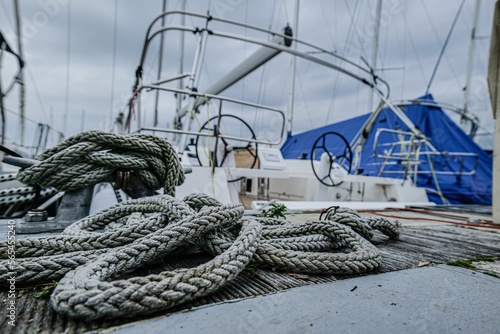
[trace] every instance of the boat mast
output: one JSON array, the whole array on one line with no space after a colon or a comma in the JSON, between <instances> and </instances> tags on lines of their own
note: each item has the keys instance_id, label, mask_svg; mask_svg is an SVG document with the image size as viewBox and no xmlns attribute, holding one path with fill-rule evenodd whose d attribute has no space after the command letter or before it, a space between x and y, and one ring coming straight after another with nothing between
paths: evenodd
<instances>
[{"instance_id":1,"label":"boat mast","mask_svg":"<svg viewBox=\"0 0 500 334\"><path fill-rule=\"evenodd\" d=\"M498 56L500 53L500 1L497 1L494 6L494 10L492 28L491 32L487 79L494 121L494 131L495 129L493 148L493 165L492 174L493 178L492 191L492 216L493 224L500 225L500 146L500 92L499 88L500 78L500 60Z\"/></svg>"},{"instance_id":2,"label":"boat mast","mask_svg":"<svg viewBox=\"0 0 500 334\"><path fill-rule=\"evenodd\" d=\"M114 12L113 35L113 44L112 48L113 52L112 57L111 83L110 101L109 118L109 128L113 130L113 115L114 99L115 83L116 63L117 41L117 32L118 10L118 0L115 0L114 5ZM83 133L83 125L81 128ZM122 130L117 130L120 131Z\"/></svg>"},{"instance_id":3,"label":"boat mast","mask_svg":"<svg viewBox=\"0 0 500 334\"><path fill-rule=\"evenodd\" d=\"M287 133L290 137L292 133L293 122L294 102L295 86L296 66L296 56L292 55L291 67L292 71L291 76L291 80L289 98L288 122L287 127ZM295 0L294 20L293 27L294 31L295 31L294 35L295 39L298 39L298 20L299 4L300 0ZM295 41L294 46L294 50L297 50L297 44Z\"/></svg>"},{"instance_id":4,"label":"boat mast","mask_svg":"<svg viewBox=\"0 0 500 334\"><path fill-rule=\"evenodd\" d=\"M184 38L184 31L181 30L179 33L180 35L179 39L178 74L180 76L183 74L184 70L183 68L185 43ZM176 107L176 116L181 114L182 108L183 94L177 94ZM184 80L182 76L177 82L177 89L181 90L184 89ZM181 3L181 11L185 13L186 4L186 0L182 0ZM180 25L184 27L185 25L185 15L181 15L180 21L181 19ZM176 135L177 134L173 134L172 141L175 141ZM178 116L174 120L174 128L176 121Z\"/></svg>"},{"instance_id":5,"label":"boat mast","mask_svg":"<svg viewBox=\"0 0 500 334\"><path fill-rule=\"evenodd\" d=\"M24 139L25 117L25 103L24 105L25 95L24 76L22 71L20 71L18 79L18 83L20 84L19 91L19 101L20 123L20 145L23 146L24 144ZM14 0L14 6L16 22L16 30L18 42L18 53L20 58L24 59L23 53L22 42L21 35L22 37L21 27L19 7L18 0Z\"/></svg>"},{"instance_id":6,"label":"boat mast","mask_svg":"<svg viewBox=\"0 0 500 334\"><path fill-rule=\"evenodd\" d=\"M462 0L456 15L453 21L445 41L441 50L434 68L426 90L425 95L429 94L430 88L432 84L438 68L439 68L440 63L446 49L449 41L453 32L458 19L465 3L465 0Z\"/></svg>"},{"instance_id":7,"label":"boat mast","mask_svg":"<svg viewBox=\"0 0 500 334\"><path fill-rule=\"evenodd\" d=\"M71 2L68 2L67 11L67 17L66 48L66 75L65 92L64 109L63 128L63 132L65 136L68 130L67 128L69 109L70 84L71 55Z\"/></svg>"},{"instance_id":8,"label":"boat mast","mask_svg":"<svg viewBox=\"0 0 500 334\"><path fill-rule=\"evenodd\" d=\"M466 79L466 83L464 91L464 102L463 115L461 119L462 126L465 130L466 124L466 116L468 112L468 108L470 92L470 87L472 70L473 58L474 47L476 36L476 30L478 19L481 0L476 0L476 4L472 30L471 35L471 39L469 48L467 70Z\"/></svg>"},{"instance_id":9,"label":"boat mast","mask_svg":"<svg viewBox=\"0 0 500 334\"><path fill-rule=\"evenodd\" d=\"M373 39L372 52L371 59L371 63L372 75L371 82L375 87L375 75L377 59L378 48L379 36L380 20L381 16L382 0L378 0L376 10L376 22L374 34ZM369 94L369 99L368 108L370 113L372 112L373 98L373 89L370 89Z\"/></svg>"},{"instance_id":10,"label":"boat mast","mask_svg":"<svg viewBox=\"0 0 500 334\"><path fill-rule=\"evenodd\" d=\"M158 72L157 76L158 82L161 78L162 65L163 55L164 37L164 33L162 32L160 36L160 46L159 55ZM160 91L158 89L156 92L155 102L154 117L154 126L158 126L158 113L159 95ZM163 0L162 13L166 12L167 1ZM164 15L161 19L161 27L163 28L165 24L165 19Z\"/></svg>"}]
</instances>

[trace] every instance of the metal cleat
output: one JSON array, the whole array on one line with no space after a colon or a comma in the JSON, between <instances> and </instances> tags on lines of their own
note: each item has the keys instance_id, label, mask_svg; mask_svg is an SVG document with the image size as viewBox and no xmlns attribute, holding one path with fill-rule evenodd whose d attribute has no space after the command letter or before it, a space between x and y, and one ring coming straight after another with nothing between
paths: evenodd
<instances>
[{"instance_id":1,"label":"metal cleat","mask_svg":"<svg viewBox=\"0 0 500 334\"><path fill-rule=\"evenodd\" d=\"M39 222L46 221L48 218L48 212L43 209L33 209L28 211L24 218L26 222Z\"/></svg>"}]
</instances>

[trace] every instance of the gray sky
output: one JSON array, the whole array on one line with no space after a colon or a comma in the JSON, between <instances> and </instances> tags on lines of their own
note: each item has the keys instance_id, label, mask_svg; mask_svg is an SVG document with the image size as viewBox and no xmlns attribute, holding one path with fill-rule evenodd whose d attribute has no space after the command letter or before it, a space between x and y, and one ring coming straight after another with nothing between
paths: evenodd
<instances>
[{"instance_id":1,"label":"gray sky","mask_svg":"<svg viewBox=\"0 0 500 334\"><path fill-rule=\"evenodd\" d=\"M26 64L26 115L37 122L49 123L69 136L81 131L81 120L84 115L84 129L110 129L110 122L120 110L126 110L147 27L152 19L161 12L162 0L81 1L51 0L30 1L20 0L23 29L23 42ZM379 75L390 83L392 99L413 99L424 94L439 53L460 4L461 0L383 0L377 67ZM360 57L371 58L375 0L344 1L302 0L300 6L298 38L335 52L361 64ZM297 76L293 132L297 133L368 112L368 89L354 80L299 59L297 63ZM467 0L458 21L430 91L436 100L463 106L463 88L465 84L468 51L474 13L475 1ZM293 20L293 0L262 1L224 0L201 1L187 0L187 9L204 15L210 6L210 14L278 31ZM291 59L290 55L280 54L269 63L224 93L228 96L287 109L290 74L289 67ZM470 109L491 129L492 119L486 83L486 71L494 0L482 0L473 64ZM199 90L203 90L255 50L255 46L210 37ZM12 0L0 0L0 28L13 48L17 50ZM165 36L163 77L177 74L178 34L170 33ZM18 112L18 88L7 97L8 119L8 137L15 139L19 133L17 118L13 113ZM148 55L144 75L144 82L155 81L158 61L157 40ZM170 126L174 108L171 97L161 95L160 126ZM186 37L185 71L190 71L197 36L191 34ZM5 55L1 82L5 85L11 80L15 62ZM152 121L153 100L150 95L143 100L144 122L149 125ZM247 121L257 127L269 120L265 113ZM112 56L115 9L117 14L116 57ZM234 28L232 32L263 39L268 36ZM29 123L24 142L31 144L34 125ZM66 92L68 49L69 53L69 96ZM180 1L169 1L168 9L179 8ZM202 26L204 22L187 20L187 25ZM216 30L224 27L211 23L210 28ZM65 126L66 98L68 98L67 121ZM177 17L167 23L179 23ZM70 34L70 44L68 48L68 30Z\"/></svg>"}]
</instances>

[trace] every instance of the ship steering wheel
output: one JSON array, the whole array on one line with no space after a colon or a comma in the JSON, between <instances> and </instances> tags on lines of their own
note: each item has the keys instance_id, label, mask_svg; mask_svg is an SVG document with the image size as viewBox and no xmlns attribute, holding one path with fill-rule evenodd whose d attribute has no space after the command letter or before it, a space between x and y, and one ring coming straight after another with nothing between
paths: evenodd
<instances>
[{"instance_id":1,"label":"ship steering wheel","mask_svg":"<svg viewBox=\"0 0 500 334\"><path fill-rule=\"evenodd\" d=\"M347 172L348 175L351 171L352 165L352 150L346 138L339 133L330 131L332 132L327 132L318 137L314 143L310 155L311 165L314 173L319 182L326 186L333 187L338 186L344 182L338 179L341 174ZM319 171L316 170L314 163L317 157L321 157L325 153L327 153L329 157L329 167L327 175L319 175Z\"/></svg>"},{"instance_id":2,"label":"ship steering wheel","mask_svg":"<svg viewBox=\"0 0 500 334\"><path fill-rule=\"evenodd\" d=\"M250 140L256 140L255 134L252 128L242 119L236 116L227 114L219 116L214 116L204 123L198 132L211 134L210 141L208 137L200 135L196 135L195 148L196 158L201 166L210 166L210 157L215 167L222 167L228 155L231 151L248 151L250 158L243 168L254 168L257 162L258 144L251 141L237 140L227 138L223 135L234 137L247 138ZM217 152L214 153L216 143L217 141Z\"/></svg>"}]
</instances>

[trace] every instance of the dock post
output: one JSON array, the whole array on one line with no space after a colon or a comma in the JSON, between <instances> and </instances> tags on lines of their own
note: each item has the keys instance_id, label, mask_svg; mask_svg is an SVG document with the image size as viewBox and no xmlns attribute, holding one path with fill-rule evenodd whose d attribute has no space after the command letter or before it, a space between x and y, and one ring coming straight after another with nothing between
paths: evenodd
<instances>
[{"instance_id":1,"label":"dock post","mask_svg":"<svg viewBox=\"0 0 500 334\"><path fill-rule=\"evenodd\" d=\"M492 207L493 223L499 225L500 225L500 153L500 120L497 112L497 116L495 119L494 143L493 148L493 186L492 203Z\"/></svg>"},{"instance_id":2,"label":"dock post","mask_svg":"<svg viewBox=\"0 0 500 334\"><path fill-rule=\"evenodd\" d=\"M493 224L500 225L500 110L500 56L500 0L497 0L495 4L490 45L488 69L488 84L493 114L495 120L494 131L493 158L493 174L492 205Z\"/></svg>"}]
</instances>

